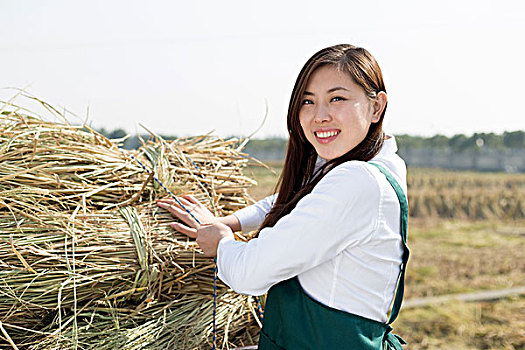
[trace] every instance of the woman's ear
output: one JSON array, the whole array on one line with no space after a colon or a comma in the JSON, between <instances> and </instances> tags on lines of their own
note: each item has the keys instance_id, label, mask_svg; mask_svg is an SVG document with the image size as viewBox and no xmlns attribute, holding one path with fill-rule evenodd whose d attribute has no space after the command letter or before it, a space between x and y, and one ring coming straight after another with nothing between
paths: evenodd
<instances>
[{"instance_id":1,"label":"woman's ear","mask_svg":"<svg viewBox=\"0 0 525 350\"><path fill-rule=\"evenodd\" d=\"M387 101L387 96L385 92L382 91L377 94L376 98L372 101L372 117L371 122L374 123L378 122L383 112L386 107Z\"/></svg>"}]
</instances>

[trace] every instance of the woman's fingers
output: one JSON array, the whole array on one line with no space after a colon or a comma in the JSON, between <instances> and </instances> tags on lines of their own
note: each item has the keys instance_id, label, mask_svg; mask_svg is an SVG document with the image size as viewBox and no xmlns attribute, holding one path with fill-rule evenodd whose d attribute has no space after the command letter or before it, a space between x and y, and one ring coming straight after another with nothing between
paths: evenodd
<instances>
[{"instance_id":1,"label":"woman's fingers","mask_svg":"<svg viewBox=\"0 0 525 350\"><path fill-rule=\"evenodd\" d=\"M156 202L158 206L169 211L172 215L178 218L188 225L194 228L198 227L199 223L185 210L181 209L180 205L179 205L174 201L168 201L160 200Z\"/></svg>"},{"instance_id":2,"label":"woman's fingers","mask_svg":"<svg viewBox=\"0 0 525 350\"><path fill-rule=\"evenodd\" d=\"M185 195L183 196L182 197L182 198L193 204L197 204L197 205L201 204L194 196L190 195Z\"/></svg>"},{"instance_id":3,"label":"woman's fingers","mask_svg":"<svg viewBox=\"0 0 525 350\"><path fill-rule=\"evenodd\" d=\"M187 200L186 200L183 195L182 197L178 197L178 201L173 198L167 197L160 200L157 200L157 202L161 202L166 203L170 205L175 206L187 212L187 211L194 212L195 210L200 204L198 201L197 204L196 204Z\"/></svg>"},{"instance_id":4,"label":"woman's fingers","mask_svg":"<svg viewBox=\"0 0 525 350\"><path fill-rule=\"evenodd\" d=\"M182 200L182 196L178 198L179 202L174 199L175 198L166 197L158 200L157 199L157 203L163 203L183 209L181 205L181 204L185 207L190 211L193 209L194 205L189 205L191 204L186 201Z\"/></svg>"},{"instance_id":5,"label":"woman's fingers","mask_svg":"<svg viewBox=\"0 0 525 350\"><path fill-rule=\"evenodd\" d=\"M177 231L183 233L191 238L195 238L197 243L205 255L211 257L216 256L219 243L221 239L228 236L233 238L233 233L229 227L221 223L209 224L204 224L198 227L197 229L186 226L180 223L173 223L169 225Z\"/></svg>"},{"instance_id":6,"label":"woman's fingers","mask_svg":"<svg viewBox=\"0 0 525 350\"><path fill-rule=\"evenodd\" d=\"M196 204L189 201L182 196L178 198L181 203L189 210L191 211L192 210L196 207Z\"/></svg>"},{"instance_id":7,"label":"woman's fingers","mask_svg":"<svg viewBox=\"0 0 525 350\"><path fill-rule=\"evenodd\" d=\"M191 238L197 238L197 229L189 227L179 223L173 223L169 225L177 231L182 233L186 235Z\"/></svg>"},{"instance_id":8,"label":"woman's fingers","mask_svg":"<svg viewBox=\"0 0 525 350\"><path fill-rule=\"evenodd\" d=\"M162 208L168 210L173 216L178 218L184 223L192 228L196 228L205 223L212 223L217 221L217 218L203 205L194 197L190 195L185 195L176 198L167 197L157 200L157 204Z\"/></svg>"}]
</instances>

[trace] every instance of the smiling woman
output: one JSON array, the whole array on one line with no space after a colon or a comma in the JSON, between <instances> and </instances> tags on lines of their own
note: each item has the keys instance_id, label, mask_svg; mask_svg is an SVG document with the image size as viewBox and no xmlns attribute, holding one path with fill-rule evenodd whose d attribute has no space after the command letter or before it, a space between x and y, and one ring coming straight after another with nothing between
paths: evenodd
<instances>
[{"instance_id":1,"label":"smiling woman","mask_svg":"<svg viewBox=\"0 0 525 350\"><path fill-rule=\"evenodd\" d=\"M319 51L310 58L300 72L292 93L287 118L289 141L282 174L278 184L279 194L274 205L266 217L262 227L272 226L283 216L289 213L306 193L310 193L328 170L351 160L368 161L378 154L382 147L386 137L382 129L387 103L386 90L381 70L376 60L367 50L350 45L336 45ZM334 130L327 127L333 127L335 123L347 125ZM322 135L314 134L318 127ZM337 135L340 131L345 131L341 138ZM319 161L326 164L319 168Z\"/></svg>"},{"instance_id":2,"label":"smiling woman","mask_svg":"<svg viewBox=\"0 0 525 350\"><path fill-rule=\"evenodd\" d=\"M161 200L159 204L181 220L183 224L174 224L174 228L196 239L206 255L217 256L218 277L234 290L242 294L257 295L268 293L258 349L402 349L403 340L391 332L390 324L396 319L403 298L404 274L409 252L406 243L407 222L406 169L404 161L397 156L395 139L384 134L382 128L387 102L386 91L378 64L366 50L349 45L338 45L318 51L305 65L298 76L292 95L287 118L289 141L283 171L278 184L278 193L226 217L216 218L192 197L182 197L183 204L193 207L200 224L171 199ZM235 241L232 231L257 231L257 237L247 242ZM386 316L393 301L392 313Z\"/></svg>"},{"instance_id":3,"label":"smiling woman","mask_svg":"<svg viewBox=\"0 0 525 350\"><path fill-rule=\"evenodd\" d=\"M387 99L384 91L380 91L374 99L369 98L363 88L354 82L348 74L332 66L328 65L316 69L311 76L304 92L304 97L299 114L300 123L304 134L307 139L314 147L318 156L326 160L330 160L340 157L358 145L365 137L371 124L379 121L386 104Z\"/></svg>"}]
</instances>

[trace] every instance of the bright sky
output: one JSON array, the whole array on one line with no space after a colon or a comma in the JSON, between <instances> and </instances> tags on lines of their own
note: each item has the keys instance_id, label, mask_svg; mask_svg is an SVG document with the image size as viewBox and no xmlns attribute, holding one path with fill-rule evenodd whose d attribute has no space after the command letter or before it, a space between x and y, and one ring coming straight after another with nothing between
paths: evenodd
<instances>
[{"instance_id":1,"label":"bright sky","mask_svg":"<svg viewBox=\"0 0 525 350\"><path fill-rule=\"evenodd\" d=\"M198 1L142 1L0 0L0 87L29 87L28 91L55 106L68 109L85 119L89 105L89 119L93 127L122 128L131 133L142 132L138 122L161 134L194 135L215 130L215 134L223 136L246 136L256 129L264 117L266 100L269 110L268 119L256 137L282 136L286 135L285 120L289 97L298 72L307 59L320 48L339 43L350 43L367 48L377 59L383 71L389 99L385 125L389 133L423 135L525 130L525 114L523 105L525 90L525 1L448 0L432 1L277 1L271 0L252 2L244 0ZM0 98L5 100L15 93L11 90L0 90Z\"/></svg>"}]
</instances>

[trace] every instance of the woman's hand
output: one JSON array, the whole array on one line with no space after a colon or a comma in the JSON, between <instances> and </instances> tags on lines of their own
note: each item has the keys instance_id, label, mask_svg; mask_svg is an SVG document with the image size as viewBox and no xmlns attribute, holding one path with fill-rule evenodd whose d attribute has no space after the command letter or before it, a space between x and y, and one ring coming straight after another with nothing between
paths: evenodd
<instances>
[{"instance_id":1,"label":"woman's hand","mask_svg":"<svg viewBox=\"0 0 525 350\"><path fill-rule=\"evenodd\" d=\"M191 237L196 238L196 232L199 225L210 224L219 221L205 206L190 195L185 195L183 196L177 197L182 204L193 215L191 215L184 209L181 206L174 198L167 197L157 200L157 205L162 208L167 210L175 217L182 221L185 225L178 223L174 223L170 224L174 229Z\"/></svg>"},{"instance_id":2,"label":"woman's hand","mask_svg":"<svg viewBox=\"0 0 525 350\"><path fill-rule=\"evenodd\" d=\"M203 252L205 256L212 257L216 257L219 243L222 238L229 237L233 237L233 232L228 226L218 222L217 223L207 224L201 225L197 230L196 237L196 241Z\"/></svg>"},{"instance_id":3,"label":"woman's hand","mask_svg":"<svg viewBox=\"0 0 525 350\"><path fill-rule=\"evenodd\" d=\"M205 207L192 196L186 195L178 198L182 205L194 215L192 216L177 203L175 199L166 197L156 201L158 206L169 211L175 217L181 220L185 224L179 223L171 223L170 226L177 231L187 235L191 238L195 238L200 247L206 256L213 257L217 255L218 244L223 237L233 236L232 230L240 230L240 225L238 219L233 215L222 218L217 218Z\"/></svg>"}]
</instances>

